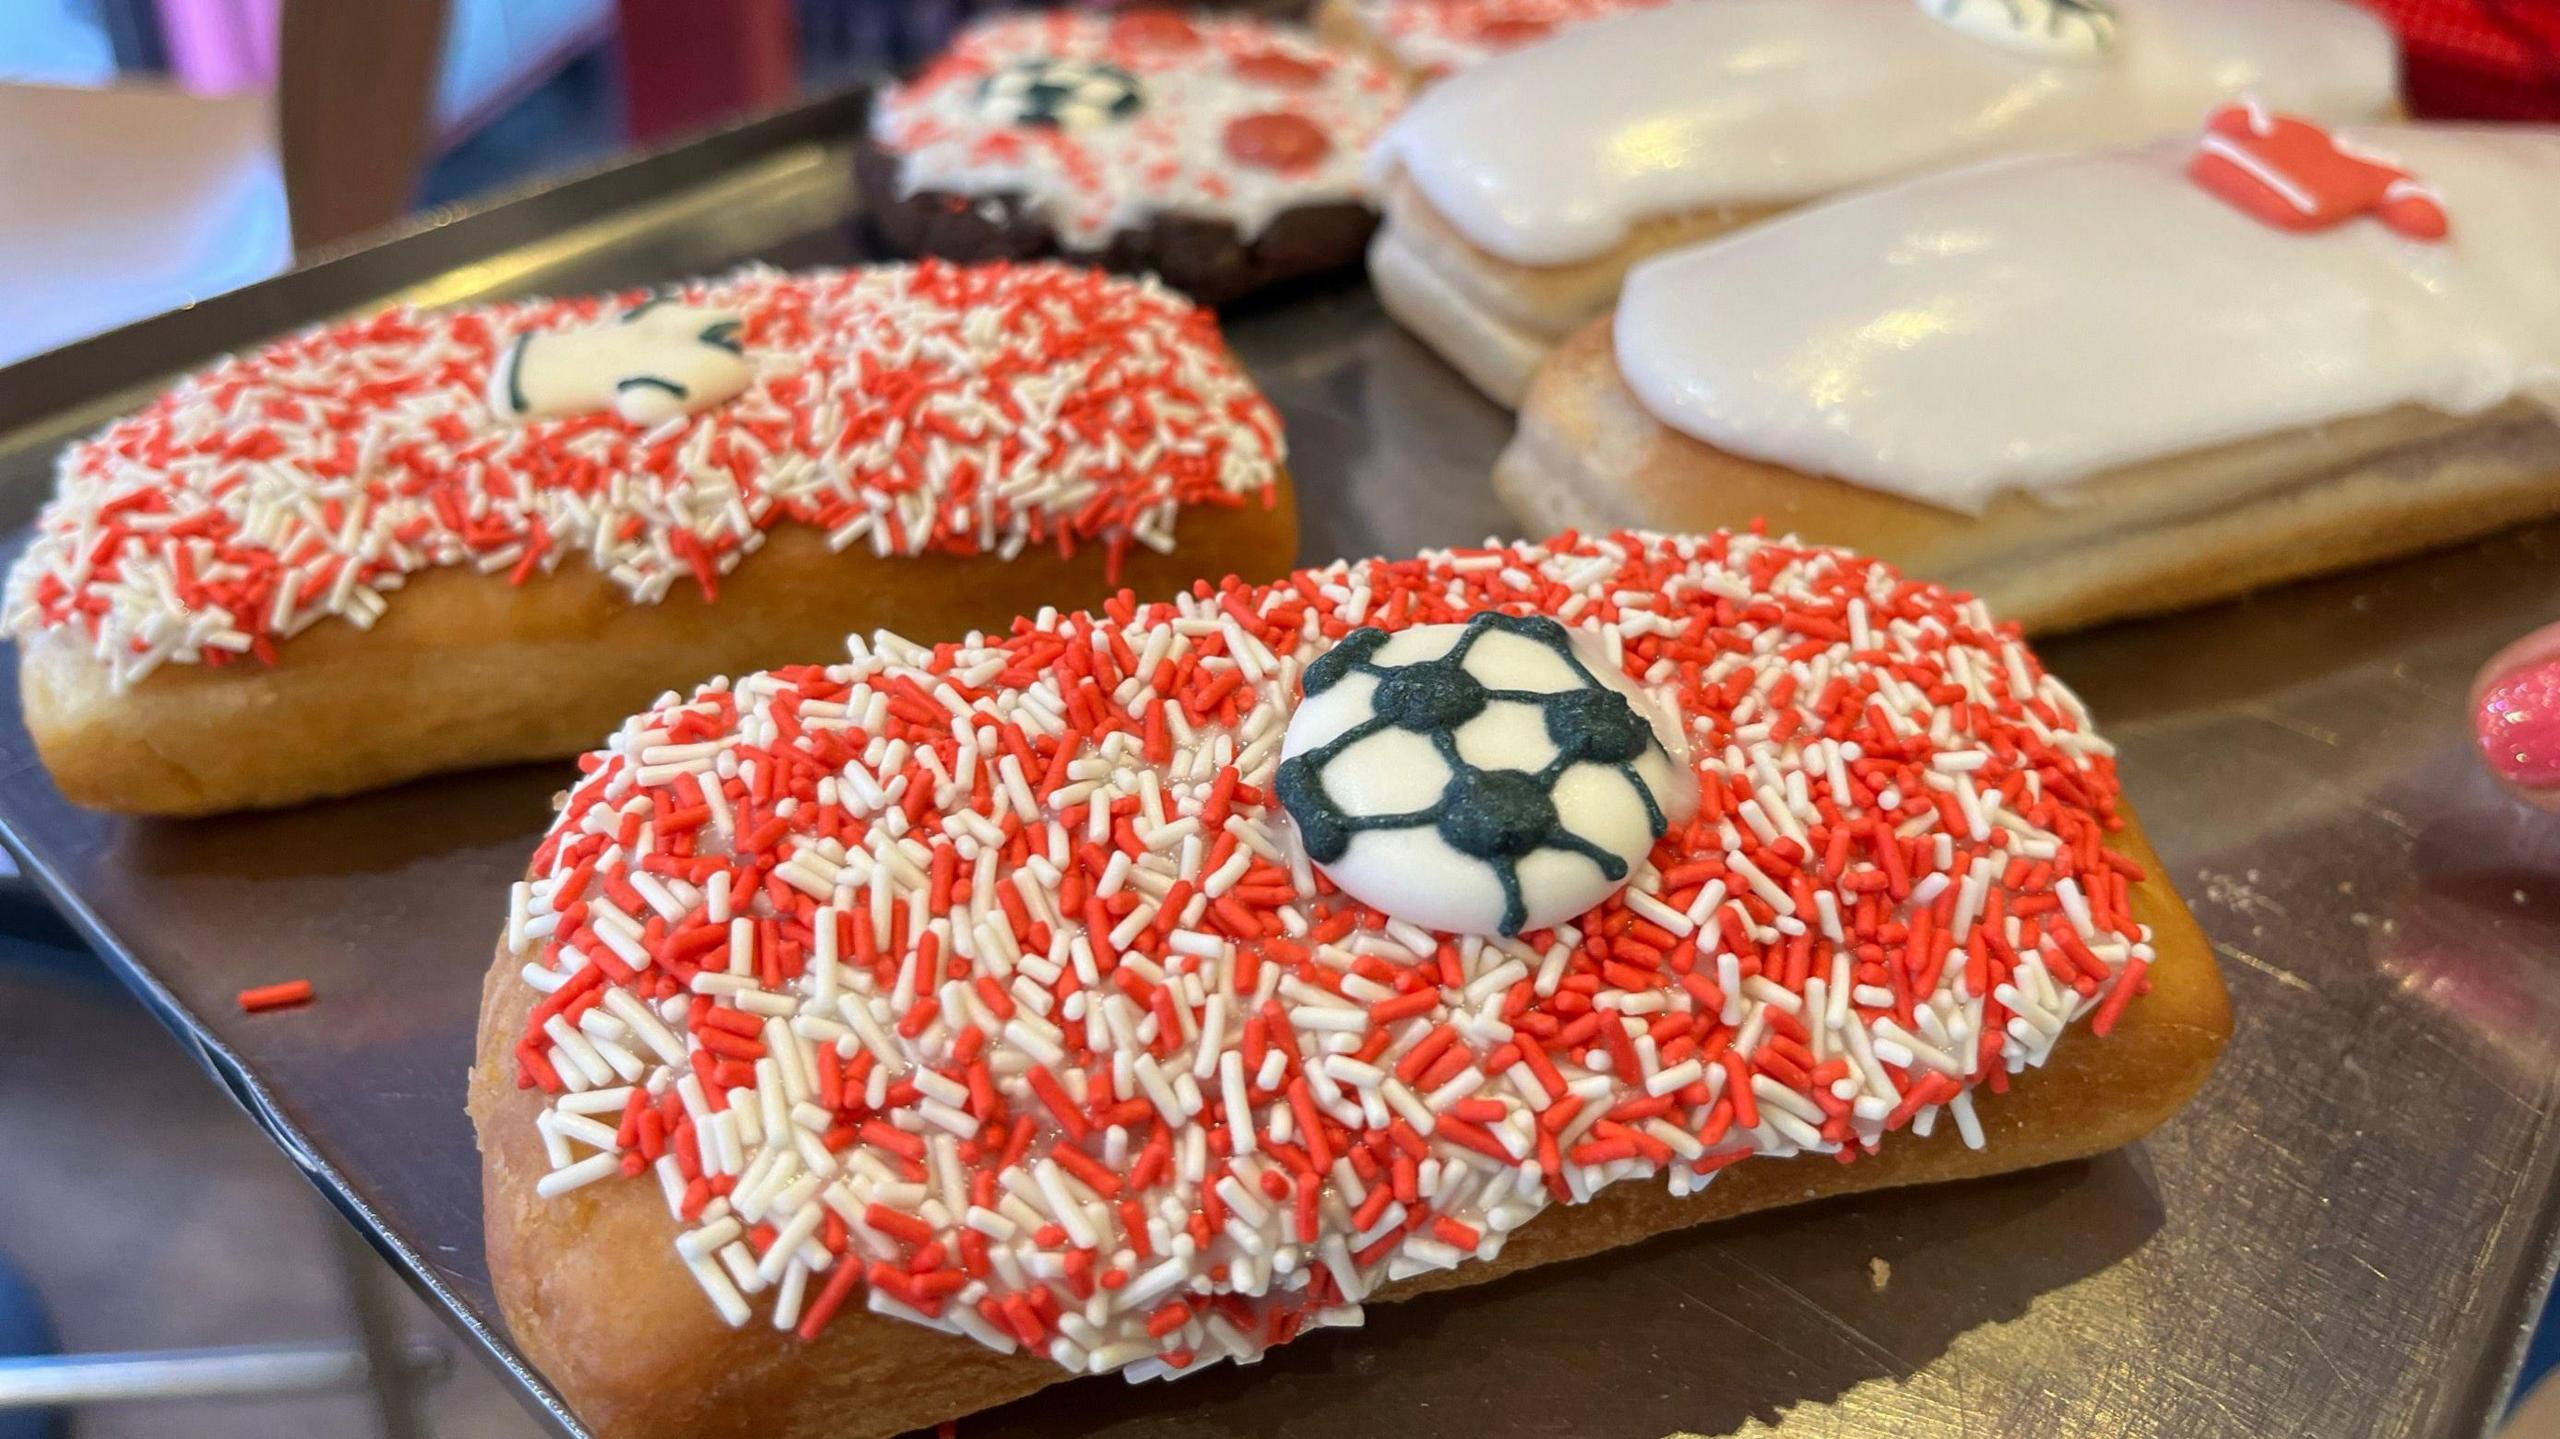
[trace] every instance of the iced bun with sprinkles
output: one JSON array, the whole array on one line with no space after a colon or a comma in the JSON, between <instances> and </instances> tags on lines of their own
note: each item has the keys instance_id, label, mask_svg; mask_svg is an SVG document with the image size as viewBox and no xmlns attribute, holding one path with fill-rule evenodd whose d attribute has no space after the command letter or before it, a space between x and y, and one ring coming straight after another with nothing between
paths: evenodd
<instances>
[{"instance_id":1,"label":"iced bun with sprinkles","mask_svg":"<svg viewBox=\"0 0 2560 1439\"><path fill-rule=\"evenodd\" d=\"M1212 302L1356 261L1370 228L1363 157L1403 99L1402 83L1383 65L1323 45L1304 32L1255 20L1137 8L1113 14L1064 10L996 17L968 28L924 71L879 95L859 168L873 225L898 250L970 258L1055 252L1162 275L1169 283Z\"/></svg>"},{"instance_id":2,"label":"iced bun with sprinkles","mask_svg":"<svg viewBox=\"0 0 2560 1439\"><path fill-rule=\"evenodd\" d=\"M541 1137L534 1214L618 1186L644 1187L664 1240L641 1262L682 1268L721 1321L818 1342L860 1310L1075 1373L1168 1377L1361 1319L1363 1302L1500 1264L1516 1236L1639 1188L1697 1205L1731 1167L1815 1155L1835 1174L1922 1151L2000 1167L1976 1099L2066 1051L2102 1050L2147 987L2173 914L2179 966L2211 965L2125 831L2113 753L2073 694L1977 602L1848 553L1749 534L1614 534L1347 563L1082 613L1045 612L964 642L924 647L883 633L837 664L776 670L666 698L591 757L510 902L475 1112Z\"/></svg>"},{"instance_id":3,"label":"iced bun with sprinkles","mask_svg":"<svg viewBox=\"0 0 2560 1439\"><path fill-rule=\"evenodd\" d=\"M371 748L411 771L582 749L657 689L724 668L766 664L882 620L883 567L902 567L951 595L952 634L1065 584L1089 603L1153 569L1178 582L1285 565L1292 548L1279 420L1227 350L1212 315L1155 283L1054 264L923 264L788 273L760 267L650 290L427 311L400 307L320 327L218 362L62 454L56 490L8 581L7 627L29 650L30 719L64 783L120 808L117 774L73 777L93 764L132 776L199 743L208 755L266 733L206 728L255 708L308 742ZM490 688L487 711L435 709L461 694L423 700L420 741L432 748L478 727L494 747L445 756L327 730L332 663L398 665L413 647L450 656L482 641L493 670L518 639L522 663L560 676L551 690ZM252 786L209 757L147 782L199 810L242 788L269 802L299 797L281 758ZM581 684L575 665L609 659L619 694ZM210 671L239 686L314 687L217 700ZM1014 599L968 607L966 596L1010 586ZM1185 529L1202 568L1183 567ZM979 572L963 586L941 564Z\"/></svg>"}]
</instances>

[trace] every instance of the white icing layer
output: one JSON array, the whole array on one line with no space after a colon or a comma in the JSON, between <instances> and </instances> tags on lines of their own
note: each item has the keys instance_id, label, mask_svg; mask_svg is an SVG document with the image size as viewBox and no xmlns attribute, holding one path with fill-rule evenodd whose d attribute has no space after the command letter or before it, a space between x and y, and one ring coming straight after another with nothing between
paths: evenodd
<instances>
[{"instance_id":1,"label":"white icing layer","mask_svg":"<svg viewBox=\"0 0 2560 1439\"><path fill-rule=\"evenodd\" d=\"M1644 218L1724 206L1783 204L1996 153L2120 144L2187 130L2214 100L2251 90L2273 107L2335 122L2377 116L2396 101L2396 48L2375 18L2333 0L2122 0L2113 51L2094 60L2043 61L1970 38L1904 0L1691 0L1590 23L1490 61L1427 92L1380 139L1376 163L1404 170L1435 208L1478 246L1517 264L1570 264L1607 252Z\"/></svg>"},{"instance_id":2,"label":"white icing layer","mask_svg":"<svg viewBox=\"0 0 2560 1439\"><path fill-rule=\"evenodd\" d=\"M1618 363L1638 398L1664 423L1725 450L1972 512L2006 489L2045 490L2146 460L2403 405L2476 414L2521 396L2560 405L2560 130L2369 126L2340 132L2347 144L2405 169L2442 196L2452 232L2433 244L2401 237L2369 214L2310 235L2270 227L2187 178L2191 142L2162 142L2121 153L1999 161L1844 199L1638 266L1621 295L1615 332Z\"/></svg>"}]
</instances>

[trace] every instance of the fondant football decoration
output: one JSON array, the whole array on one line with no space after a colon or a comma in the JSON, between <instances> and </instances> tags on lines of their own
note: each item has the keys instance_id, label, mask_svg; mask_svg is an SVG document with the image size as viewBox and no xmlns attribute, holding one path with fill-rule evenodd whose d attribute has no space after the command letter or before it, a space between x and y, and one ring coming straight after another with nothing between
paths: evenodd
<instances>
[{"instance_id":1,"label":"fondant football decoration","mask_svg":"<svg viewBox=\"0 0 2560 1439\"><path fill-rule=\"evenodd\" d=\"M1390 635L1376 628L1355 629L1307 668L1303 699L1286 728L1276 788L1309 857L1347 894L1395 918L1447 933L1511 935L1555 925L1595 907L1626 882L1669 825L1686 819L1696 804L1696 786L1677 727L1603 655L1584 655L1566 628L1550 618L1485 613L1466 623L1419 626Z\"/></svg>"},{"instance_id":2,"label":"fondant football decoration","mask_svg":"<svg viewBox=\"0 0 2560 1439\"><path fill-rule=\"evenodd\" d=\"M1089 129L1133 117L1143 105L1143 89L1137 77L1123 68L1099 61L1046 57L1015 61L982 80L978 98L989 118L1001 124L1038 126L1070 130Z\"/></svg>"},{"instance_id":3,"label":"fondant football decoration","mask_svg":"<svg viewBox=\"0 0 2560 1439\"><path fill-rule=\"evenodd\" d=\"M2041 59L2086 62L2104 55L2114 44L2117 20L2113 7L2104 0L1914 0L1924 11L1971 38Z\"/></svg>"},{"instance_id":4,"label":"fondant football decoration","mask_svg":"<svg viewBox=\"0 0 2560 1439\"><path fill-rule=\"evenodd\" d=\"M723 404L745 390L755 372L740 343L741 318L736 314L650 301L623 313L618 319L581 329L518 335L491 370L486 399L499 418L517 423L611 410L632 424L646 427Z\"/></svg>"}]
</instances>

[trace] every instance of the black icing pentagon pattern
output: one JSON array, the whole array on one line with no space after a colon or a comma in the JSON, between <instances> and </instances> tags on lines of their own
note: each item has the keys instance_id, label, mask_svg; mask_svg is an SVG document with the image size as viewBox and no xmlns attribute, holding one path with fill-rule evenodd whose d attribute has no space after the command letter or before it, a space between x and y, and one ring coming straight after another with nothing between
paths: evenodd
<instances>
[{"instance_id":1,"label":"black icing pentagon pattern","mask_svg":"<svg viewBox=\"0 0 2560 1439\"><path fill-rule=\"evenodd\" d=\"M1544 848L1583 854L1611 881L1625 878L1626 862L1566 828L1554 804L1553 786L1575 764L1596 763L1617 768L1644 802L1654 838L1664 833L1668 820L1633 763L1659 741L1623 694L1600 683L1573 650L1564 627L1551 618L1486 612L1472 618L1456 644L1440 658L1403 666L1381 667L1374 658L1390 636L1373 626L1354 630L1307 667L1304 694L1319 697L1356 672L1376 678L1370 716L1324 744L1282 762L1274 782L1278 799L1297 824L1310 857L1320 864L1338 860L1361 831L1432 827L1452 849L1494 869L1506 899L1501 934L1516 935L1527 917L1517 870L1519 860ZM1345 812L1325 790L1323 769L1351 745L1393 727L1428 738L1451 774L1434 803L1403 813L1356 816ZM1459 754L1456 730L1497 700L1536 706L1557 755L1540 771L1480 768ZM1583 686L1554 693L1491 688L1464 667L1478 637L1493 630L1527 639L1554 652Z\"/></svg>"}]
</instances>

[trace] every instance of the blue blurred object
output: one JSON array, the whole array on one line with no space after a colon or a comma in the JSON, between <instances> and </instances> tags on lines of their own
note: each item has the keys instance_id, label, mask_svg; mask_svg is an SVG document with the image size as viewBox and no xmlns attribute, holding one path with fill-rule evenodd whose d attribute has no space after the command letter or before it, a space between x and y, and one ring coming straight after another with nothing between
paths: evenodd
<instances>
[{"instance_id":1,"label":"blue blurred object","mask_svg":"<svg viewBox=\"0 0 2560 1439\"><path fill-rule=\"evenodd\" d=\"M110 990L116 987L112 976L32 890L20 881L12 866L0 879L0 967L16 966ZM18 1270L0 1255L0 1357L15 1358L58 1354L59 1340L37 1295ZM0 1439L68 1439L68 1413L57 1409L0 1410Z\"/></svg>"},{"instance_id":2,"label":"blue blurred object","mask_svg":"<svg viewBox=\"0 0 2560 1439\"><path fill-rule=\"evenodd\" d=\"M72 980L108 988L117 987L113 977L76 934L37 893L11 871L0 877L0 967L32 968L54 978Z\"/></svg>"},{"instance_id":3,"label":"blue blurred object","mask_svg":"<svg viewBox=\"0 0 2560 1439\"><path fill-rule=\"evenodd\" d=\"M2529 1342L2510 1401L2511 1405L2520 1400L2539 1382L2560 1366L2560 1289L2555 1289L2554 1296L2546 1301L2542 1316Z\"/></svg>"},{"instance_id":4,"label":"blue blurred object","mask_svg":"<svg viewBox=\"0 0 2560 1439\"><path fill-rule=\"evenodd\" d=\"M58 1353L58 1343L48 1318L33 1291L14 1267L0 1258L0 1357L25 1357ZM64 1439L68 1432L68 1417L62 1410L0 1410L0 1439Z\"/></svg>"}]
</instances>

